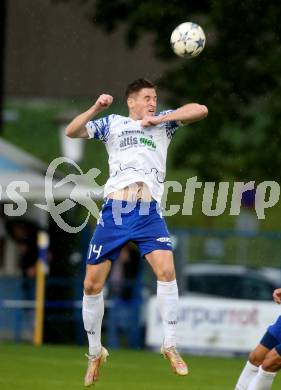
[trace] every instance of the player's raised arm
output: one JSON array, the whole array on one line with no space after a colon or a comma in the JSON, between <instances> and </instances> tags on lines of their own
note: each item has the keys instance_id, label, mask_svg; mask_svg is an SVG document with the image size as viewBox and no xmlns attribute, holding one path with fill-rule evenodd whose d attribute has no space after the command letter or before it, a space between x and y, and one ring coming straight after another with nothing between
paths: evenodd
<instances>
[{"instance_id":1,"label":"player's raised arm","mask_svg":"<svg viewBox=\"0 0 281 390\"><path fill-rule=\"evenodd\" d=\"M279 289L275 289L273 293L273 298L276 303L281 304L281 288L277 288Z\"/></svg>"},{"instance_id":2,"label":"player's raised arm","mask_svg":"<svg viewBox=\"0 0 281 390\"><path fill-rule=\"evenodd\" d=\"M147 127L151 126L156 125L162 122L175 121L180 122L184 124L188 124L194 122L204 119L208 115L208 111L207 106L196 103L191 103L183 106L175 110L165 114L157 116L150 116L144 117L141 123L143 127Z\"/></svg>"},{"instance_id":3,"label":"player's raised arm","mask_svg":"<svg viewBox=\"0 0 281 390\"><path fill-rule=\"evenodd\" d=\"M68 137L73 138L88 138L89 136L87 130L85 126L88 121L89 121L99 113L108 108L112 104L113 98L111 95L103 94L99 96L99 97L93 106L86 111L80 114L73 119L65 129L65 133Z\"/></svg>"}]
</instances>

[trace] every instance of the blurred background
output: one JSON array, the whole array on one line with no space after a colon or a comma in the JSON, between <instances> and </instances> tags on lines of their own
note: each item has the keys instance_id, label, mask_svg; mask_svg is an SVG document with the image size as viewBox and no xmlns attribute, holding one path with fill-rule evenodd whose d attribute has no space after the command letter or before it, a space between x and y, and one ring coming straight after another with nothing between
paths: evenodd
<instances>
[{"instance_id":1,"label":"blurred background","mask_svg":"<svg viewBox=\"0 0 281 390\"><path fill-rule=\"evenodd\" d=\"M6 340L34 342L36 268L40 252L48 272L45 279L44 317L40 318L43 332L41 342L86 345L81 315L81 299L87 246L96 222L93 217L82 231L76 234L67 233L59 228L48 212L35 208L34 203L44 203L44 178L49 162L62 155L74 159L85 173L94 166L102 171L96 182L103 186L108 174L106 150L102 144L89 142L69 144L62 133L64 127L75 115L87 109L102 92L115 96L110 112L126 113L124 92L128 83L139 77L148 78L158 84L159 108L175 108L188 102L198 102L209 106L209 115L207 120L179 129L169 149L167 180L177 180L184 186L188 178L197 176L199 181L229 181L231 189L235 181L254 181L256 186L264 180L280 182L281 168L281 88L281 45L281 6L273 0L246 0L242 2L213 0L188 1L82 0L1 0L0 125L0 340ZM266 327L277 315L271 299L273 289L281 286L281 202L265 211L265 219L259 220L254 209L255 190L243 192L240 216L229 216L230 197L224 214L217 217L206 216L202 211L203 189L197 189L192 216L184 216L179 213L166 219L173 238L179 287L182 297L180 344L184 349L202 353L243 352L250 350ZM134 245L128 245L121 253L120 260L113 269L106 288L106 311L103 336L109 346L117 348L156 348L161 342L161 335L157 334L159 320L154 309L155 279ZM170 34L177 25L190 20L201 25L206 33L206 46L200 57L189 60L177 58L170 49ZM9 182L24 179L30 186L25 214L7 217L4 205L13 203L7 192ZM78 204L62 216L72 226L80 225L86 214L85 209ZM184 194L169 191L168 205L182 204ZM48 234L49 244L38 252L38 234L41 230ZM74 170L63 164L57 179ZM207 329L206 337L200 345L197 335L202 333L200 326ZM59 203L64 197L63 192L54 200Z\"/></svg>"}]
</instances>

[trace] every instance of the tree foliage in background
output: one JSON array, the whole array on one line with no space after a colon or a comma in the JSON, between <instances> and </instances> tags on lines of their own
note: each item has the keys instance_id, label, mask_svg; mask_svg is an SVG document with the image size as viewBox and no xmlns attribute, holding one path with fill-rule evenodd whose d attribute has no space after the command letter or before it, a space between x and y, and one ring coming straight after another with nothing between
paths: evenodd
<instances>
[{"instance_id":1,"label":"tree foliage in background","mask_svg":"<svg viewBox=\"0 0 281 390\"><path fill-rule=\"evenodd\" d=\"M174 166L191 168L204 180L228 178L247 180L279 180L281 176L281 60L281 6L274 0L243 0L243 2L232 0L203 0L199 1L175 0L116 0L112 1L96 0L78 0L87 8L89 16L95 24L100 25L106 32L111 33L122 24L126 29L125 39L129 47L135 46L147 32L153 35L153 45L156 55L171 64L170 70L159 78L158 84L167 91L170 105L175 107L189 101L196 101L207 105L209 109L208 118L179 132L180 141L173 158ZM185 21L193 21L199 23L206 32L207 40L205 49L199 57L190 60L184 59L177 59L171 50L169 40L171 32L175 26Z\"/></svg>"}]
</instances>

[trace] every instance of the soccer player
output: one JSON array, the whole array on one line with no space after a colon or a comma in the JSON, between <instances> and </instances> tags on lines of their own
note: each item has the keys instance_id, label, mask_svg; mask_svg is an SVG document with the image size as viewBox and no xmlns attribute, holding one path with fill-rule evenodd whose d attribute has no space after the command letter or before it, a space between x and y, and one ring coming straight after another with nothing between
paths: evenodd
<instances>
[{"instance_id":1,"label":"soccer player","mask_svg":"<svg viewBox=\"0 0 281 390\"><path fill-rule=\"evenodd\" d=\"M137 79L127 87L126 96L129 113L128 117L112 114L99 119L93 120L95 116L112 105L113 97L103 93L88 110L74 118L65 131L67 136L75 138L87 138L100 140L104 143L109 156L109 177L104 189L105 201L94 233L89 246L83 298L83 319L89 342L88 366L84 382L84 386L90 386L98 379L100 366L107 358L108 352L101 344L101 328L104 312L103 287L113 262L118 258L121 249L127 242L132 241L136 243L141 253L152 267L157 279L157 294L159 309L163 323L164 337L161 351L164 357L168 359L174 372L179 375L185 375L189 372L187 366L176 349L176 335L178 292L170 236L161 213L160 203L164 188L167 151L171 140L178 126L201 120L207 116L208 111L206 106L194 103L187 104L175 110L168 110L156 114L157 100L156 88L149 80Z\"/></svg>"},{"instance_id":2,"label":"soccer player","mask_svg":"<svg viewBox=\"0 0 281 390\"><path fill-rule=\"evenodd\" d=\"M269 327L267 331L255 349L250 353L249 358L240 376L236 385L235 390L270 390L274 379L281 366L281 316L279 316L275 323ZM273 296L274 301L279 304L281 303L281 288L274 289Z\"/></svg>"}]
</instances>

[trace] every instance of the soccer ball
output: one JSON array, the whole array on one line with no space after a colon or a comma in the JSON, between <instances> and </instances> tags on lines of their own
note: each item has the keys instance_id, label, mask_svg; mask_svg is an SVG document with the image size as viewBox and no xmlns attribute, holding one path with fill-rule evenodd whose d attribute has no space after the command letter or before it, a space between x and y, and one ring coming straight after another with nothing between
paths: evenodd
<instances>
[{"instance_id":1,"label":"soccer ball","mask_svg":"<svg viewBox=\"0 0 281 390\"><path fill-rule=\"evenodd\" d=\"M170 40L172 48L175 54L181 57L196 57L201 53L205 46L206 38L203 30L198 24L190 22L186 22L177 26L172 32Z\"/></svg>"}]
</instances>

